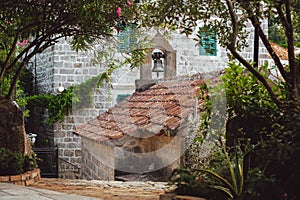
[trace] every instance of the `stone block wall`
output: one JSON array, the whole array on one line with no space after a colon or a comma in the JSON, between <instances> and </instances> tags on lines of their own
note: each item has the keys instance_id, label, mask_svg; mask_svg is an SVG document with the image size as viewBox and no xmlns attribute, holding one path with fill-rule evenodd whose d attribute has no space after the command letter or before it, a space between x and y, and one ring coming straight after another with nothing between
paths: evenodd
<instances>
[{"instance_id":1,"label":"stone block wall","mask_svg":"<svg viewBox=\"0 0 300 200\"><path fill-rule=\"evenodd\" d=\"M101 144L91 140L84 138L82 138L82 177L85 179L92 179L107 180L109 181L114 180L114 147Z\"/></svg>"},{"instance_id":2,"label":"stone block wall","mask_svg":"<svg viewBox=\"0 0 300 200\"><path fill-rule=\"evenodd\" d=\"M94 104L87 108L82 109L78 109L74 108L70 114L71 115L66 116L64 121L54 125L54 144L58 146L59 152L59 160L61 161L59 165L59 176L66 178L71 178L73 173L74 174L73 178L80 178L81 176L80 171L82 159L81 156L81 138L73 134L73 130L77 127L76 126L89 121L110 108L112 106L111 95L107 90L106 85L101 88L97 88L94 92Z\"/></svg>"},{"instance_id":3,"label":"stone block wall","mask_svg":"<svg viewBox=\"0 0 300 200\"><path fill-rule=\"evenodd\" d=\"M199 49L194 40L192 39L197 37L194 35L187 37L182 34L174 34L172 40L170 40L171 45L177 52L177 76L192 75L198 73L213 71L217 71L226 68L228 60L227 55L228 52L218 44L217 47L217 56L203 56L199 55ZM254 29L249 21L246 25L245 31L249 32L248 43L249 46L241 50L241 55L247 60L253 60L254 40ZM268 59L268 53L261 40L259 43L259 63L262 64ZM265 33L268 34L268 21L263 19L262 27Z\"/></svg>"},{"instance_id":4,"label":"stone block wall","mask_svg":"<svg viewBox=\"0 0 300 200\"><path fill-rule=\"evenodd\" d=\"M254 42L254 29L251 24L251 22L247 22L246 26L245 31L249 32L250 34L248 38L248 42L249 46L243 49L241 53L242 56L247 60L253 60ZM261 40L259 40L259 64L264 64L265 60L266 62L268 58L268 54L267 50ZM265 34L268 35L268 20L266 19L264 19L261 26Z\"/></svg>"},{"instance_id":5,"label":"stone block wall","mask_svg":"<svg viewBox=\"0 0 300 200\"><path fill-rule=\"evenodd\" d=\"M105 70L98 66L91 65L89 61L90 58L88 54L90 52L76 52L72 50L68 40L61 39L58 43L41 54L36 56L34 60L36 68L36 75L38 93L48 93L57 94L59 85L67 88L75 84L79 84L94 76L98 75ZM80 178L81 154L81 142L80 137L74 135L72 131L79 124L84 123L97 116L112 106L111 102L110 95L107 89L107 84L102 87L95 89L94 94L95 103L89 108L74 110L67 116L63 122L59 122L51 126L42 126L45 128L35 128L32 131L38 134L38 139L42 135L50 141L49 146L57 146L59 150L59 177L66 178Z\"/></svg>"},{"instance_id":6,"label":"stone block wall","mask_svg":"<svg viewBox=\"0 0 300 200\"><path fill-rule=\"evenodd\" d=\"M52 81L53 87L53 93L57 93L57 88L60 86L67 88L74 84L79 84L87 80L92 77L97 75L103 71L99 66L94 66L90 64L89 59L89 52L81 52L83 51L76 52L72 49L69 43L69 39L67 40L61 39L58 43L54 45L53 52L53 83Z\"/></svg>"},{"instance_id":7,"label":"stone block wall","mask_svg":"<svg viewBox=\"0 0 300 200\"><path fill-rule=\"evenodd\" d=\"M34 68L32 73L33 73L36 82L35 83L35 88L37 89L36 93L51 93L53 90L53 85L54 65L54 47L51 47L47 49L41 54L36 55L31 61L33 62Z\"/></svg>"},{"instance_id":8,"label":"stone block wall","mask_svg":"<svg viewBox=\"0 0 300 200\"><path fill-rule=\"evenodd\" d=\"M58 164L59 170L59 177L62 178L70 178L68 179L76 178L80 178L80 173L81 151L81 142L80 137L76 137L72 132L74 125L73 120L71 116L67 116L64 121L65 122L60 123L56 123L53 127L54 139L54 143L58 148L59 166Z\"/></svg>"},{"instance_id":9,"label":"stone block wall","mask_svg":"<svg viewBox=\"0 0 300 200\"><path fill-rule=\"evenodd\" d=\"M187 37L181 34L175 34L173 39L170 42L172 46L177 52L177 75L179 76L192 75L198 73L220 70L225 68L227 59L226 51L218 46L217 56L203 56L199 55L199 48L196 44L196 41L193 40L194 35Z\"/></svg>"}]
</instances>

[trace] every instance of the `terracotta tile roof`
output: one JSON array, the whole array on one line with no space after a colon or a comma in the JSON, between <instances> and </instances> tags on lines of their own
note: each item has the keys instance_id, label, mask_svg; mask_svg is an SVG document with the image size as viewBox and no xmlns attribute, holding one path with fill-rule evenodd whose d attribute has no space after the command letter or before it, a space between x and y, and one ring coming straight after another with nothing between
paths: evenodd
<instances>
[{"instance_id":1,"label":"terracotta tile roof","mask_svg":"<svg viewBox=\"0 0 300 200\"><path fill-rule=\"evenodd\" d=\"M126 135L140 134L139 136L150 134L154 135L154 134L158 135L166 133L166 131L174 132L179 128L182 123L186 122L189 116L195 112L202 100L197 98L199 90L199 85L204 83L200 78L195 80L169 81L160 83L152 86L147 90L140 92L136 92L118 104L96 118L88 122L77 127L74 133L87 138L101 142L118 139Z\"/></svg>"},{"instance_id":2,"label":"terracotta tile roof","mask_svg":"<svg viewBox=\"0 0 300 200\"><path fill-rule=\"evenodd\" d=\"M280 60L288 60L288 50L285 48L279 45L274 43L270 43L271 46L277 55L279 56ZM271 56L270 57L271 59Z\"/></svg>"}]
</instances>

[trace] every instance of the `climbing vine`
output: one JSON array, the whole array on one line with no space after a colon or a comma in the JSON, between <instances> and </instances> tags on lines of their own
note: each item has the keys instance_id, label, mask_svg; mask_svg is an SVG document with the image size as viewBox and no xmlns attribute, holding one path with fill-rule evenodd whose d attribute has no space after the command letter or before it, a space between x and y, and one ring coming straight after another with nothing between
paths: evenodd
<instances>
[{"instance_id":1,"label":"climbing vine","mask_svg":"<svg viewBox=\"0 0 300 200\"><path fill-rule=\"evenodd\" d=\"M30 96L24 98L28 107L35 107L46 108L48 117L47 118L46 123L50 125L58 122L62 122L65 118L66 115L70 114L72 108L80 109L85 108L91 106L94 101L93 97L93 93L96 87L100 87L104 81L108 82L111 78L110 73L112 71L108 70L97 76L91 78L86 81L81 83L77 85L72 86L60 93L56 94L42 94Z\"/></svg>"},{"instance_id":2,"label":"climbing vine","mask_svg":"<svg viewBox=\"0 0 300 200\"><path fill-rule=\"evenodd\" d=\"M63 121L65 116L66 115L67 115L72 107L72 99L73 89L72 87L68 89L59 94L56 95L52 94L42 94L26 97L27 105L27 106L31 107L35 107L46 108L48 112L47 124L52 124L58 121Z\"/></svg>"}]
</instances>

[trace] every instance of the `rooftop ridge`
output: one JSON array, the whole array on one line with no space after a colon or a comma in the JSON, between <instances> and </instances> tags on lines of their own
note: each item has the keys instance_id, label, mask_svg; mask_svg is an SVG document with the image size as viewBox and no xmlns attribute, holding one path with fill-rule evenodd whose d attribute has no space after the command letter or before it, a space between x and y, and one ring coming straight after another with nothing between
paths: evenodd
<instances>
[{"instance_id":1,"label":"rooftop ridge","mask_svg":"<svg viewBox=\"0 0 300 200\"><path fill-rule=\"evenodd\" d=\"M185 75L176 77L164 79L157 79L156 83L153 84L155 84L167 82L186 81L199 80L199 79L203 80L207 79L216 78L225 73L225 71L223 70L215 70L217 71L204 72L200 72L195 74L191 76L192 75Z\"/></svg>"}]
</instances>

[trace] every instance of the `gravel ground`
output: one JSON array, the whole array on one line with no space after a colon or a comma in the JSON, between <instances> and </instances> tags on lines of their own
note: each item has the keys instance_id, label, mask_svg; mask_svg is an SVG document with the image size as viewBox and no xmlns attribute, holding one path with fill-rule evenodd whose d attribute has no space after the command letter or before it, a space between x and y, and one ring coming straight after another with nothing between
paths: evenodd
<instances>
[{"instance_id":1,"label":"gravel ground","mask_svg":"<svg viewBox=\"0 0 300 200\"><path fill-rule=\"evenodd\" d=\"M66 179L46 178L42 178L40 182L31 185L31 187L46 189L71 194L76 194L84 196L94 197L105 200L159 200L159 195L172 190L173 188L169 186L167 182L156 182L148 181L144 182L140 181L130 181L126 182L120 181L110 181L88 180L72 180Z\"/></svg>"}]
</instances>

